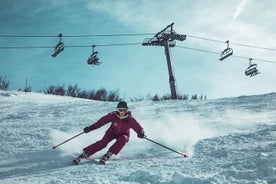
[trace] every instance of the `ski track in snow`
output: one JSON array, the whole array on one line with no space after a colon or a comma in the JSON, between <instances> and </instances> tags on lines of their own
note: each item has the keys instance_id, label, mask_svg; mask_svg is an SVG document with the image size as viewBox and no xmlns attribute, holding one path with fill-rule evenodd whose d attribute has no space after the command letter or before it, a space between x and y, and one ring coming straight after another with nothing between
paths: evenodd
<instances>
[{"instance_id":1,"label":"ski track in snow","mask_svg":"<svg viewBox=\"0 0 276 184\"><path fill-rule=\"evenodd\" d=\"M84 127L91 124L107 113L114 110L117 103L107 102L102 102L34 93L26 93L11 91L0 91L0 121L1 125L0 140L1 145L0 160L0 183L6 184L17 183L96 183L129 183L133 184L144 183L180 184L185 183L193 184L236 183L276 184L276 93L202 101L169 101L159 102L145 101L128 103L134 116L144 128L148 137L169 147L189 154L189 158L185 158L150 142L137 138L135 132L131 131L131 138L129 142L119 155L115 156L105 165L100 165L88 160L77 166L72 166L72 159L78 155L84 147L101 138L108 126L103 127L88 134L84 134L52 151L52 147L81 132ZM92 159L100 157L107 149L93 155Z\"/></svg>"}]
</instances>

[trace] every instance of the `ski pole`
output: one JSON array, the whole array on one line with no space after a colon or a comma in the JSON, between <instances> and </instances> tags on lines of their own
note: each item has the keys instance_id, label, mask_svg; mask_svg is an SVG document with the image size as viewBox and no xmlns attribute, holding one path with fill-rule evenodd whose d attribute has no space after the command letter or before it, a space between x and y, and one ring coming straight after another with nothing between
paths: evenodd
<instances>
[{"instance_id":1,"label":"ski pole","mask_svg":"<svg viewBox=\"0 0 276 184\"><path fill-rule=\"evenodd\" d=\"M188 156L187 154L184 154L180 152L170 148L157 142L150 139L146 137L143 138L145 139L160 146L165 148L171 151L181 155L185 158L189 157Z\"/></svg>"},{"instance_id":2,"label":"ski pole","mask_svg":"<svg viewBox=\"0 0 276 184\"><path fill-rule=\"evenodd\" d=\"M55 146L54 145L52 149L55 149L59 146L77 137L84 133L85 132L82 132L74 136L59 144Z\"/></svg>"}]
</instances>

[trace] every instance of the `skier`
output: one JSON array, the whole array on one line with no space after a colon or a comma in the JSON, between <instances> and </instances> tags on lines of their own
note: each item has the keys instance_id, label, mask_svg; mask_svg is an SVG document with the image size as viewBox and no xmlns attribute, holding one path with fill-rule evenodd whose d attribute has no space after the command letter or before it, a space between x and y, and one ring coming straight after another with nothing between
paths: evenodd
<instances>
[{"instance_id":1,"label":"skier","mask_svg":"<svg viewBox=\"0 0 276 184\"><path fill-rule=\"evenodd\" d=\"M131 112L128 107L126 102L122 101L117 104L117 111L112 111L114 112L109 113L101 118L95 123L90 126L85 127L83 131L87 133L100 127L110 122L111 122L111 125L106 132L102 139L90 145L83 149L83 153L79 157L72 161L76 164L80 164L79 163L81 159L85 159L106 147L112 140L116 139L116 141L109 149L106 154L103 155L100 160L100 163L104 164L113 154L117 155L122 149L128 141L130 136L130 127L134 130L139 138L145 138L144 130L131 114Z\"/></svg>"}]
</instances>

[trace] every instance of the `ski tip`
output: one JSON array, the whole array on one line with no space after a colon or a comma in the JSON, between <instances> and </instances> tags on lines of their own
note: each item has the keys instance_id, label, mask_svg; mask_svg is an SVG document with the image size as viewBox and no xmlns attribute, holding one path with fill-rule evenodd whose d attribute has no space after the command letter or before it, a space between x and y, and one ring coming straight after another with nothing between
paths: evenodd
<instances>
[{"instance_id":1,"label":"ski tip","mask_svg":"<svg viewBox=\"0 0 276 184\"><path fill-rule=\"evenodd\" d=\"M74 166L75 165L79 165L79 163L75 158L73 161Z\"/></svg>"},{"instance_id":2,"label":"ski tip","mask_svg":"<svg viewBox=\"0 0 276 184\"><path fill-rule=\"evenodd\" d=\"M106 164L106 162L101 160L100 159L99 164L104 165Z\"/></svg>"},{"instance_id":3,"label":"ski tip","mask_svg":"<svg viewBox=\"0 0 276 184\"><path fill-rule=\"evenodd\" d=\"M56 146L53 146L52 149L56 149Z\"/></svg>"},{"instance_id":4,"label":"ski tip","mask_svg":"<svg viewBox=\"0 0 276 184\"><path fill-rule=\"evenodd\" d=\"M187 154L183 154L184 159L185 158L188 158L188 155Z\"/></svg>"}]
</instances>

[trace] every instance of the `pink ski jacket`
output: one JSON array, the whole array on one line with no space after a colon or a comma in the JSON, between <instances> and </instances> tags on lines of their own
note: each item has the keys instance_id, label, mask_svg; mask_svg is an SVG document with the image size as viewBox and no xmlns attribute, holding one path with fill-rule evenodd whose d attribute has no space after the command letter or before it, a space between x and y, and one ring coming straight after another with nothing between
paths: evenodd
<instances>
[{"instance_id":1,"label":"pink ski jacket","mask_svg":"<svg viewBox=\"0 0 276 184\"><path fill-rule=\"evenodd\" d=\"M110 131L116 135L122 135L122 134L130 136L130 128L132 128L137 134L139 133L143 133L144 131L140 124L138 123L134 117L133 118L130 111L127 113L125 118L121 119L115 110L114 112L113 112L109 113L101 118L95 123L94 122L94 126L96 129L110 122L111 122L111 125L107 131Z\"/></svg>"}]
</instances>

